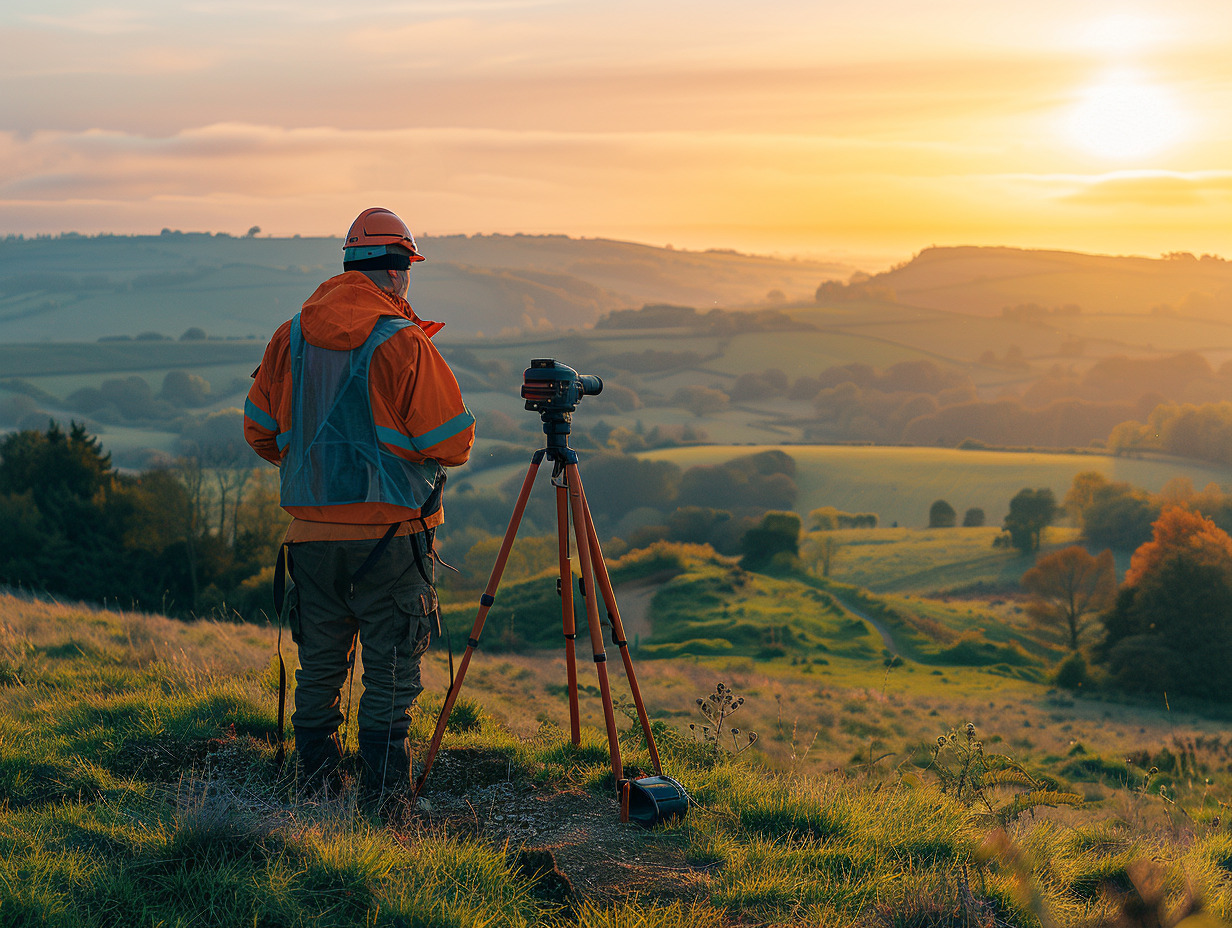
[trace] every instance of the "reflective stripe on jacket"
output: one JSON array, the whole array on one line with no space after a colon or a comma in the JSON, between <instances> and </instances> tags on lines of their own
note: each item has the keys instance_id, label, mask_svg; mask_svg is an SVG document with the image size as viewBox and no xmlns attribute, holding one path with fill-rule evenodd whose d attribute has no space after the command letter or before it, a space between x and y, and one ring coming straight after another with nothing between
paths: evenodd
<instances>
[{"instance_id":1,"label":"reflective stripe on jacket","mask_svg":"<svg viewBox=\"0 0 1232 928\"><path fill-rule=\"evenodd\" d=\"M452 467L466 462L474 439L474 419L463 402L456 379L430 339L442 325L419 320L406 302L385 292L359 272L347 272L323 283L304 305L298 319L304 341L312 347L337 352L357 352L385 319L402 323L373 347L368 368L368 389L371 418L381 452L414 463L433 462ZM294 379L290 347L292 321L287 322L276 331L255 374L245 407L245 437L259 455L281 466L293 431ZM418 509L380 500L324 505L296 505L288 499L283 507L297 519L329 523L386 524L419 516ZM442 521L439 513L427 520L429 527Z\"/></svg>"}]
</instances>

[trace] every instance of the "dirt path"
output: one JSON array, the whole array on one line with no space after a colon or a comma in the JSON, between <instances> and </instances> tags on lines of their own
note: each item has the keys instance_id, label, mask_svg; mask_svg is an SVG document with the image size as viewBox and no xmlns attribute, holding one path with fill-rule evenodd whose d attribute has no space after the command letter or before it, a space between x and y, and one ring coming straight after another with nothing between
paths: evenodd
<instances>
[{"instance_id":1,"label":"dirt path","mask_svg":"<svg viewBox=\"0 0 1232 928\"><path fill-rule=\"evenodd\" d=\"M871 626L882 638L884 648L897 657L900 653L888 629L884 624L873 618L862 610L854 606L837 594L832 594L844 608Z\"/></svg>"},{"instance_id":2,"label":"dirt path","mask_svg":"<svg viewBox=\"0 0 1232 928\"><path fill-rule=\"evenodd\" d=\"M639 640L644 642L649 640L652 629L649 614L651 601L662 582L647 583L643 580L634 583L624 584L613 589L626 635L630 641Z\"/></svg>"},{"instance_id":3,"label":"dirt path","mask_svg":"<svg viewBox=\"0 0 1232 928\"><path fill-rule=\"evenodd\" d=\"M650 617L650 606L655 594L662 585L676 575L677 571L665 571L619 585L613 588L626 636L631 642L639 637L643 643L650 639L653 629Z\"/></svg>"}]
</instances>

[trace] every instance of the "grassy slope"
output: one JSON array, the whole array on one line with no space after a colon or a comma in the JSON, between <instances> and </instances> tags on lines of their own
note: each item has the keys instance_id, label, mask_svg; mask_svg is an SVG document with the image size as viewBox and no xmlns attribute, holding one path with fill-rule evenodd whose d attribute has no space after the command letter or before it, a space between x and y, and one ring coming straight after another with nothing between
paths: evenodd
<instances>
[{"instance_id":1,"label":"grassy slope","mask_svg":"<svg viewBox=\"0 0 1232 928\"><path fill-rule=\"evenodd\" d=\"M899 528L848 529L827 533L808 533L803 544L806 553L825 538L832 538L839 546L832 563L830 576L835 580L868 588L877 592L925 593L983 586L998 589L1015 588L1021 576L1034 562L1033 558L1019 556L1014 550L993 549L992 543L1002 532L998 526L974 528L928 529ZM1052 526L1045 530L1044 545L1049 548L1077 541L1077 530L1064 526Z\"/></svg>"},{"instance_id":2,"label":"grassy slope","mask_svg":"<svg viewBox=\"0 0 1232 928\"><path fill-rule=\"evenodd\" d=\"M342 271L340 238L238 239L196 235L44 239L0 242L0 341L31 342L158 331L175 337L192 325L218 336L263 335L291 316L322 280ZM430 260L417 270L412 301L426 317L450 321L454 336L538 326L544 322L559 328L591 325L602 312L656 301L706 306L756 304L773 288L806 299L823 278L846 275L848 268L823 262L793 261L720 252L694 253L597 239L575 240L560 236L457 236L440 239L424 238L419 244ZM75 280L63 279L64 268L70 268Z\"/></svg>"},{"instance_id":3,"label":"grassy slope","mask_svg":"<svg viewBox=\"0 0 1232 928\"><path fill-rule=\"evenodd\" d=\"M1011 829L1020 864L989 862L973 886L983 903L963 894L960 869L974 864L985 825L965 803L942 795L909 766L842 764L838 775L772 777L744 758L726 762L665 731L660 736L670 767L699 802L684 824L653 834L607 829L615 805L602 796L607 754L593 732L574 750L543 725L530 739L485 714L478 730L446 740L459 759L500 758L495 781L468 779L469 790L511 789L531 805L551 797L588 796L599 817L582 815L603 841L620 843L623 867L600 866L608 880L577 881L583 897L570 912L558 909L504 851L499 816L461 827L438 820L418 829L387 828L355 812L347 796L322 804L299 803L269 768L273 705L269 630L171 622L158 618L0 598L0 738L0 848L7 876L0 883L0 924L95 925L111 924L518 925L547 924L682 926L786 924L887 925L964 908L972 915L997 911L1012 924L1037 924L1013 889L1023 876L1039 887L1045 905L1067 925L1098 925L1103 882L1124 886L1133 863L1152 857L1172 881L1185 873L1217 914L1232 911L1220 864L1232 850L1227 830L1205 813L1177 833L1151 825L1164 807L1144 794L1125 796L1130 813L1067 813ZM883 727L890 741L905 724L944 733L944 720L928 721L929 704L966 714L964 689L949 698L904 693L896 676L886 697L827 681L820 693L791 679L730 673L751 706L775 694L781 722L762 729L764 740L791 742L792 755L806 747L781 718L818 699L833 715L833 736L869 742L869 731ZM498 696L509 678L536 684L532 663L519 657L490 687L476 680L470 691L497 713L510 705ZM585 832L571 839L601 861L611 844L588 851ZM625 746L632 764L646 763L631 737ZM440 661L432 660L429 691L440 686ZM677 666L671 682L690 681L687 665ZM661 679L651 682L651 699L662 700ZM1094 796L1110 789L1093 781L1085 789ZM990 733L1009 718L980 723ZM1070 713L1080 727L1085 713L1077 706Z\"/></svg>"},{"instance_id":4,"label":"grassy slope","mask_svg":"<svg viewBox=\"0 0 1232 928\"><path fill-rule=\"evenodd\" d=\"M1193 292L1215 295L1224 292L1232 278L1232 265L1222 261L1166 260L992 247L927 248L908 264L876 277L872 283L892 288L905 303L996 316L1002 307L1030 303L1051 307L1069 303L1080 304L1086 312L1148 312L1155 306L1168 303L1175 309Z\"/></svg>"}]
</instances>

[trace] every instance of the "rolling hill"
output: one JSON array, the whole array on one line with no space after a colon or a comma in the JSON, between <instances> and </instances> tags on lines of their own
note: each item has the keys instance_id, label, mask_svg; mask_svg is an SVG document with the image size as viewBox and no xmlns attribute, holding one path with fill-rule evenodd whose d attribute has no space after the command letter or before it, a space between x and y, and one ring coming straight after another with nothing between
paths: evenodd
<instances>
[{"instance_id":1,"label":"rolling hill","mask_svg":"<svg viewBox=\"0 0 1232 928\"><path fill-rule=\"evenodd\" d=\"M175 337L195 326L218 338L264 336L292 315L322 280L342 271L340 238L247 238L167 231L158 236L74 236L0 240L0 342L80 341L153 332ZM512 329L585 328L609 310L660 302L685 303L707 307L758 304L776 289L785 298L808 298L822 279L847 275L852 269L841 265L743 255L727 251L690 252L598 239L573 239L563 236L490 236L423 237L420 245L429 260L416 267L411 300L424 317L448 322L450 336L495 335Z\"/></svg>"},{"instance_id":2,"label":"rolling hill","mask_svg":"<svg viewBox=\"0 0 1232 928\"><path fill-rule=\"evenodd\" d=\"M1216 257L1180 253L1159 258L1093 255L1054 251L1039 251L1000 247L931 247L919 253L912 261L867 280L867 286L891 288L902 304L980 315L999 315L1003 308L1034 304L1046 308L1077 305L1086 313L1171 313L1227 320L1232 310L1232 264Z\"/></svg>"}]
</instances>

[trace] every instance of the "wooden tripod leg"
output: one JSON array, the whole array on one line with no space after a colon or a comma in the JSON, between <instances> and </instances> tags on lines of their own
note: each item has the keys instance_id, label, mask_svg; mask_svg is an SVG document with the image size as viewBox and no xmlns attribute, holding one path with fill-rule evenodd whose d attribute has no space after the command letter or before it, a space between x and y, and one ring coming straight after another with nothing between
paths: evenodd
<instances>
[{"instance_id":1,"label":"wooden tripod leg","mask_svg":"<svg viewBox=\"0 0 1232 928\"><path fill-rule=\"evenodd\" d=\"M612 639L619 649L637 714L641 725L656 774L662 775L662 766L646 709L638 686L625 632L590 510L582 489L583 503L586 519L586 531L599 590L603 598L612 628Z\"/></svg>"},{"instance_id":2,"label":"wooden tripod leg","mask_svg":"<svg viewBox=\"0 0 1232 928\"><path fill-rule=\"evenodd\" d=\"M414 786L413 797L418 798L436 757L450 713L461 689L466 671L481 634L521 521L542 459L543 451L534 456L525 478L485 591L480 600L480 607L465 650L437 721L432 740L424 761L424 767Z\"/></svg>"},{"instance_id":3,"label":"wooden tripod leg","mask_svg":"<svg viewBox=\"0 0 1232 928\"><path fill-rule=\"evenodd\" d=\"M556 495L559 555L560 589L562 608L562 619L565 647L570 720L571 743L576 746L580 744L580 726L575 649L576 633L573 593L573 580L569 544L569 511L567 486L556 484Z\"/></svg>"},{"instance_id":4,"label":"wooden tripod leg","mask_svg":"<svg viewBox=\"0 0 1232 928\"><path fill-rule=\"evenodd\" d=\"M599 684L609 744L610 759L618 791L624 779L614 712L606 666L606 658L596 599L593 593L584 597L595 665ZM590 543L586 537L587 515L577 463L567 463L565 472L573 519L573 525L581 566L582 577L590 584L593 573Z\"/></svg>"}]
</instances>

